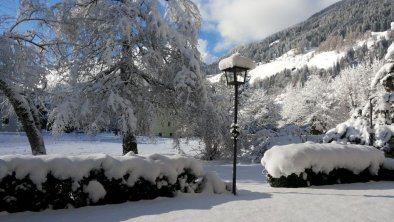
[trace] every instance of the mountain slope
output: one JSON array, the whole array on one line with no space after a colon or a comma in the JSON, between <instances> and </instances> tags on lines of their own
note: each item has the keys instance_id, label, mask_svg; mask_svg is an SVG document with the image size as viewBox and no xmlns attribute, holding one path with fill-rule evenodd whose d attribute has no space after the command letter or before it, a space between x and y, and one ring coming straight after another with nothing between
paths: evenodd
<instances>
[{"instance_id":1,"label":"mountain slope","mask_svg":"<svg viewBox=\"0 0 394 222\"><path fill-rule=\"evenodd\" d=\"M319 47L320 51L331 51L342 42L350 42L361 37L368 31L379 32L390 29L390 24L394 19L394 1L390 0L344 0L334 4L310 17L305 21L287 29L272 35L259 42L255 42L234 48L229 54L237 51L243 55L253 59L257 62L266 62L279 57L293 49L300 53ZM217 62L207 66L207 73L218 73Z\"/></svg>"}]
</instances>

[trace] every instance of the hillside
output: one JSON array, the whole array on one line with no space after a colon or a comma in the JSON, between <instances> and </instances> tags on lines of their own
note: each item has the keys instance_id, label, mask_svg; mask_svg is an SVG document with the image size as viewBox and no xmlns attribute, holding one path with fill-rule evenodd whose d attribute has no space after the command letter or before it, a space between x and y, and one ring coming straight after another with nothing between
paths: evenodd
<instances>
[{"instance_id":1,"label":"hillside","mask_svg":"<svg viewBox=\"0 0 394 222\"><path fill-rule=\"evenodd\" d=\"M305 21L287 29L274 34L266 38L261 41L239 46L230 51L227 56L237 51L243 55L253 59L257 62L265 63L271 60L279 57L291 50L296 50L297 53L303 53L318 47L322 51L330 51L343 45L350 44L354 41L363 37L367 31L376 32L381 32L390 29L390 24L394 19L394 1L388 0L343 0L315 14ZM211 74L220 72L217 68L217 62L206 67L207 73ZM385 43L383 47L389 46Z\"/></svg>"},{"instance_id":2,"label":"hillside","mask_svg":"<svg viewBox=\"0 0 394 222\"><path fill-rule=\"evenodd\" d=\"M312 72L317 72L333 76L336 76L340 70L356 63L359 63L367 59L381 58L384 54L380 53L387 49L387 43L392 41L391 36L392 30L387 30L383 32L366 32L363 37L352 42L352 45L349 44L340 48L328 51L323 51L318 48L313 48L301 53L297 53L297 49L293 49L285 53L279 57L265 63L259 62L256 68L250 71L249 75L251 76L249 83L256 86L267 87L268 85L272 87L279 86L285 86L290 80L294 83L301 81L303 82ZM210 82L218 82L222 73L207 77ZM394 22L392 28L394 31Z\"/></svg>"}]
</instances>

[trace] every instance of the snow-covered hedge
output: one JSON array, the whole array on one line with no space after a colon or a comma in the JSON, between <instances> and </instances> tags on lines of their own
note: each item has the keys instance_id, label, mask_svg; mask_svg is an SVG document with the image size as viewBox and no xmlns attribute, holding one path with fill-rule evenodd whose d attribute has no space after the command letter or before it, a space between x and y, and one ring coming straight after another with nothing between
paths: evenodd
<instances>
[{"instance_id":1,"label":"snow-covered hedge","mask_svg":"<svg viewBox=\"0 0 394 222\"><path fill-rule=\"evenodd\" d=\"M29 210L36 211L48 208L56 209L115 203L145 199L152 199L160 196L173 197L178 192L202 192L206 190L216 193L226 192L226 184L214 174L204 175L202 165L194 159L183 157L167 157L156 154L148 157L134 156L127 156L113 157L102 154L93 155L68 157L60 156L32 156L12 155L0 157L0 211L7 211L12 212Z\"/></svg>"},{"instance_id":2,"label":"snow-covered hedge","mask_svg":"<svg viewBox=\"0 0 394 222\"><path fill-rule=\"evenodd\" d=\"M298 187L314 185L319 185L340 183L363 182L374 179L378 173L385 160L383 152L373 147L357 145L327 144L306 143L302 144L294 144L282 146L276 146L267 151L261 161L268 174L268 181L272 186L281 187Z\"/></svg>"}]
</instances>

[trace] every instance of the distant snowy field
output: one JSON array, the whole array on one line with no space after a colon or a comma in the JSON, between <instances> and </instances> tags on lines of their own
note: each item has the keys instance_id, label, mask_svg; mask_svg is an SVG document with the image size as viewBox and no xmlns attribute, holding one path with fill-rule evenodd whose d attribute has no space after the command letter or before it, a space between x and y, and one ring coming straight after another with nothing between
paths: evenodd
<instances>
[{"instance_id":1,"label":"distant snowy field","mask_svg":"<svg viewBox=\"0 0 394 222\"><path fill-rule=\"evenodd\" d=\"M174 198L160 198L120 204L61 210L47 210L43 212L25 212L13 214L0 213L0 221L38 221L42 222L81 221L109 222L122 221L159 221L202 221L206 222L213 221L271 221L389 221L394 221L394 182L375 182L326 186L305 188L272 188L265 181L260 164L247 165L241 164L237 167L238 183L238 195L234 197L231 193L220 195L196 194L181 194ZM56 139L45 135L47 149L50 154L63 154L74 155L100 152L115 155L121 155L121 142L120 138L110 134L101 134L96 137L91 137L81 134L67 134ZM16 153L30 155L30 151L27 140L23 134L9 133L0 133L0 155ZM169 155L173 155L179 152L173 148L172 139L158 139L154 142L146 138L138 138L139 148L142 155L149 155L155 152ZM221 161L203 162L205 171L216 171L222 179L230 180L232 173L232 165ZM197 140L189 143L182 143L181 148L185 153L194 155L199 145Z\"/></svg>"}]
</instances>

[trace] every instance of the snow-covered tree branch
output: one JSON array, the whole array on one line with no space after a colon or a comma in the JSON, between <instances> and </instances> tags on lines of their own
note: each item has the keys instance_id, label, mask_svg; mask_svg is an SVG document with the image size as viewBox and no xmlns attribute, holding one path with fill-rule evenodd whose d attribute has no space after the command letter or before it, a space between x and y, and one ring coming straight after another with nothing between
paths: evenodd
<instances>
[{"instance_id":1,"label":"snow-covered tree branch","mask_svg":"<svg viewBox=\"0 0 394 222\"><path fill-rule=\"evenodd\" d=\"M139 121L147 122L161 110L179 114L179 119L190 120L189 114L191 110L204 106L205 92L202 82L203 78L200 72L200 57L197 47L197 35L201 20L197 7L190 0L170 1L166 4L164 13L159 3L155 0L119 1L109 1L105 0L85 1L76 0L74 1L61 1L52 7L52 14L56 22L52 22L53 18L47 21L50 25L55 28L57 41L64 43L57 66L58 74L67 76L65 85L54 90L54 110L51 114L52 127L55 133L63 131L68 127L74 127L91 133L95 133L114 125L125 135L141 133L137 126Z\"/></svg>"}]
</instances>

